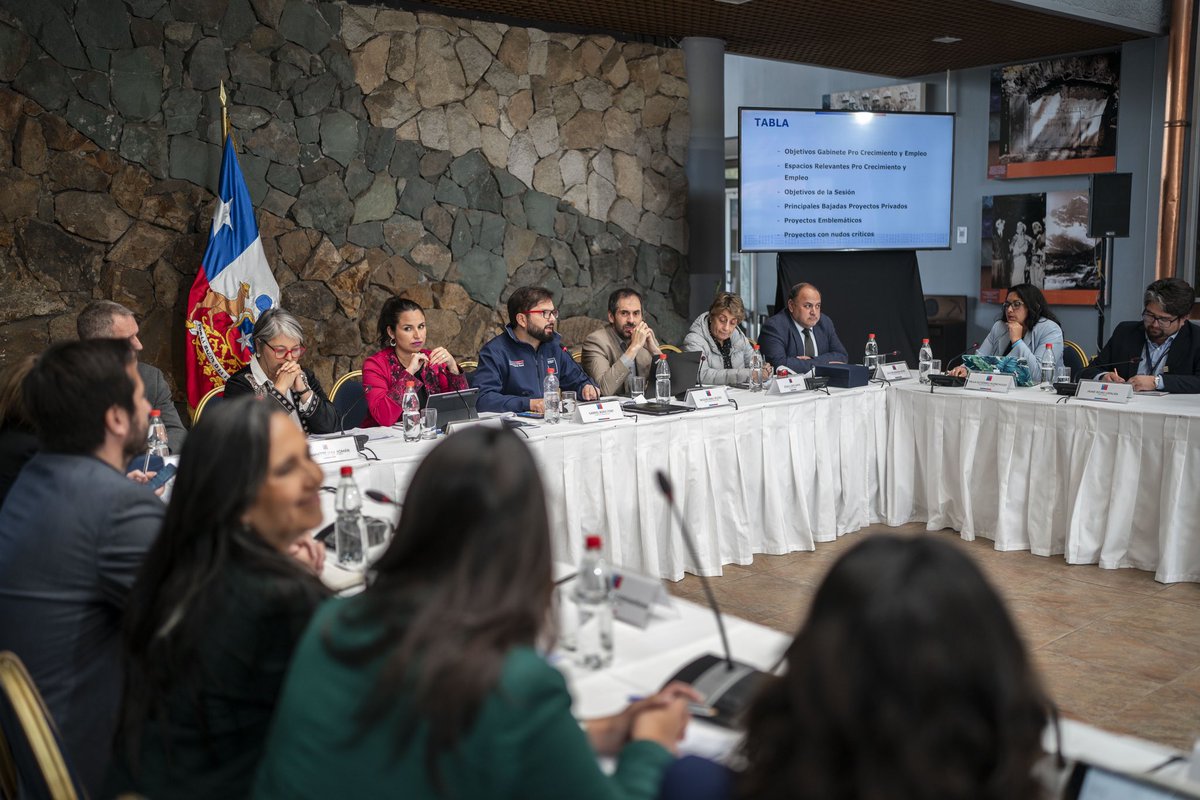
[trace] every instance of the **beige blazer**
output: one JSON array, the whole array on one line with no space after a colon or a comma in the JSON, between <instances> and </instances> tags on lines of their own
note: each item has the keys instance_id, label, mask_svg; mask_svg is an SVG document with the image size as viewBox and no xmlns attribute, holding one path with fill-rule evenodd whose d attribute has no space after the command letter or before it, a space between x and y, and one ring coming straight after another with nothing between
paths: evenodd
<instances>
[{"instance_id":1,"label":"beige blazer","mask_svg":"<svg viewBox=\"0 0 1200 800\"><path fill-rule=\"evenodd\" d=\"M596 330L584 340L582 351L582 365L585 371L598 385L602 395L627 395L626 380L630 372L620 358L627 347L616 333L611 324L606 324L603 328ZM648 379L654 360L653 355L647 347L643 347L635 356L636 374Z\"/></svg>"}]
</instances>

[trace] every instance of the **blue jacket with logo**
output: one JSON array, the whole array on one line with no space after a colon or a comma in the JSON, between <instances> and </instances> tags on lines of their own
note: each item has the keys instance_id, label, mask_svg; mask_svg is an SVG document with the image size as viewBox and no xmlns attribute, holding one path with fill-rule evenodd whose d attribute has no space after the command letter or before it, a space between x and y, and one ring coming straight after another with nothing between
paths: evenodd
<instances>
[{"instance_id":1,"label":"blue jacket with logo","mask_svg":"<svg viewBox=\"0 0 1200 800\"><path fill-rule=\"evenodd\" d=\"M560 338L556 333L550 341L542 344L535 350L529 345L517 339L510 326L505 326L504 332L496 336L480 350L478 367L474 374L472 383L479 391L476 408L480 411L500 412L507 411L519 412L530 410L530 398L542 398L544 380L549 359L554 359L561 389L578 392L586 385L593 383L582 369L563 348Z\"/></svg>"}]
</instances>

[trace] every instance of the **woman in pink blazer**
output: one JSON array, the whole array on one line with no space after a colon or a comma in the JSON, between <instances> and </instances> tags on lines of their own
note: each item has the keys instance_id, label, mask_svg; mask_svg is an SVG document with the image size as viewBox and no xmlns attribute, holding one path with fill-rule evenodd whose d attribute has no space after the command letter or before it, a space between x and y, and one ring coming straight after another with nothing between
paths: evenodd
<instances>
[{"instance_id":1,"label":"woman in pink blazer","mask_svg":"<svg viewBox=\"0 0 1200 800\"><path fill-rule=\"evenodd\" d=\"M426 324L423 309L417 303L404 298L392 297L383 305L378 322L380 351L367 358L363 366L363 385L369 413L362 423L363 427L395 425L402 413L401 402L406 384L412 380L423 407L429 394L468 389L467 381L455 359L444 347L426 348Z\"/></svg>"}]
</instances>

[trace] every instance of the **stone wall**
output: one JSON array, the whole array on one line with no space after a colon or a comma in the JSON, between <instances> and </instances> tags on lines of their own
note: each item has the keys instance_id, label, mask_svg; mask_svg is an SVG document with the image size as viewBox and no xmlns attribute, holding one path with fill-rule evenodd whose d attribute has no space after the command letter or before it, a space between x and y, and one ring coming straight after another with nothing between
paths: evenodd
<instances>
[{"instance_id":1,"label":"stone wall","mask_svg":"<svg viewBox=\"0 0 1200 800\"><path fill-rule=\"evenodd\" d=\"M218 84L224 79L240 158L285 306L305 319L312 365L322 381L359 366L372 345L378 309L389 294L404 293L426 306L432 341L468 357L504 323L503 303L516 286L539 283L553 289L564 314L563 330L577 337L603 318L608 292L629 284L645 292L648 317L665 341L680 341L686 328L687 295L684 169L689 123L683 53L677 50L399 10L305 0L0 0L0 295L0 359L12 358L73 335L74 313L93 297L109 297L132 307L141 318L146 358L183 384L185 299L207 240L222 140Z\"/></svg>"}]
</instances>

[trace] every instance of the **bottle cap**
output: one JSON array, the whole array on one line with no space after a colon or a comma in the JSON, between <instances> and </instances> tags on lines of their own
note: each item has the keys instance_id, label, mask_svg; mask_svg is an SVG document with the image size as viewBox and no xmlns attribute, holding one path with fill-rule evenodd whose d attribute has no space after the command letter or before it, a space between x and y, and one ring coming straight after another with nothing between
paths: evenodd
<instances>
[{"instance_id":1,"label":"bottle cap","mask_svg":"<svg viewBox=\"0 0 1200 800\"><path fill-rule=\"evenodd\" d=\"M1045 348L1048 349L1052 349L1052 343L1049 343L1049 342L1045 344Z\"/></svg>"},{"instance_id":2,"label":"bottle cap","mask_svg":"<svg viewBox=\"0 0 1200 800\"><path fill-rule=\"evenodd\" d=\"M598 535L587 535L585 538L585 550L598 550L602 548L602 538Z\"/></svg>"},{"instance_id":3,"label":"bottle cap","mask_svg":"<svg viewBox=\"0 0 1200 800\"><path fill-rule=\"evenodd\" d=\"M760 349L760 345L757 343L756 342L753 346L753 349L756 351Z\"/></svg>"},{"instance_id":4,"label":"bottle cap","mask_svg":"<svg viewBox=\"0 0 1200 800\"><path fill-rule=\"evenodd\" d=\"M873 333L869 333L869 340L874 340L875 338L875 334Z\"/></svg>"},{"instance_id":5,"label":"bottle cap","mask_svg":"<svg viewBox=\"0 0 1200 800\"><path fill-rule=\"evenodd\" d=\"M659 359L662 360L666 360L667 356L664 352L659 354Z\"/></svg>"},{"instance_id":6,"label":"bottle cap","mask_svg":"<svg viewBox=\"0 0 1200 800\"><path fill-rule=\"evenodd\" d=\"M929 344L929 339L927 338L923 338L922 340L922 344L925 345Z\"/></svg>"},{"instance_id":7,"label":"bottle cap","mask_svg":"<svg viewBox=\"0 0 1200 800\"><path fill-rule=\"evenodd\" d=\"M410 388L415 387L415 381L411 380L407 380L405 386L406 384L406 388Z\"/></svg>"},{"instance_id":8,"label":"bottle cap","mask_svg":"<svg viewBox=\"0 0 1200 800\"><path fill-rule=\"evenodd\" d=\"M552 375L555 374L555 368L553 367L548 367L547 369L547 373Z\"/></svg>"},{"instance_id":9,"label":"bottle cap","mask_svg":"<svg viewBox=\"0 0 1200 800\"><path fill-rule=\"evenodd\" d=\"M352 476L353 472L353 468L350 466L342 466L340 470L340 475L343 477Z\"/></svg>"},{"instance_id":10,"label":"bottle cap","mask_svg":"<svg viewBox=\"0 0 1200 800\"><path fill-rule=\"evenodd\" d=\"M161 411L158 409L152 409L150 413L151 418L161 417Z\"/></svg>"}]
</instances>

